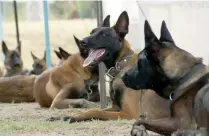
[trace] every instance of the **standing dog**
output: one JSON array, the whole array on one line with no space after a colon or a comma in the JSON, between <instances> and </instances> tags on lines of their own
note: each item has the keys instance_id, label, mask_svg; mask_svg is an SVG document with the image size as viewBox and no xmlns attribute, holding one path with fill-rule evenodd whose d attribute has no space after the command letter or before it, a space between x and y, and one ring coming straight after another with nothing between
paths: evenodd
<instances>
[{"instance_id":1,"label":"standing dog","mask_svg":"<svg viewBox=\"0 0 209 136\"><path fill-rule=\"evenodd\" d=\"M207 67L201 62L197 62L197 59L193 55L178 47L176 45L166 26L165 22L163 21L161 29L161 37L159 41L155 35L152 31L150 25L146 20L145 25L145 47L143 51L147 56L148 60L155 62L156 68L160 68L163 73L169 80L172 86L168 91L163 90L159 93L162 97L167 98L169 93L172 99L171 104L169 109L171 113L169 117L156 120L139 120L134 123L131 133L132 136L142 136L144 129L138 126L143 125L146 129L162 134L169 135L173 132L177 130L189 129L197 127L200 128L202 127L209 128L209 83L208 85L209 77L209 72ZM142 63L145 61L143 56L139 56L138 61Z\"/></svg>"},{"instance_id":2,"label":"standing dog","mask_svg":"<svg viewBox=\"0 0 209 136\"><path fill-rule=\"evenodd\" d=\"M18 44L17 48L13 50L9 50L7 47L6 43L3 40L2 42L2 50L5 56L4 67L5 65L5 70L6 70L3 76L6 77L8 77L18 75L23 75L27 74L27 71L25 70L23 70L23 62L21 56L21 43Z\"/></svg>"}]
</instances>

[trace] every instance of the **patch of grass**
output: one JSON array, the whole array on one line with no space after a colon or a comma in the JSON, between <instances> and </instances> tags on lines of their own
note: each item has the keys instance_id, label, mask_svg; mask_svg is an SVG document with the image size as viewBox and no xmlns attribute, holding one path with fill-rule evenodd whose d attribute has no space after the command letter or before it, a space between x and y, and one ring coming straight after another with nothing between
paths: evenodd
<instances>
[{"instance_id":1,"label":"patch of grass","mask_svg":"<svg viewBox=\"0 0 209 136\"><path fill-rule=\"evenodd\" d=\"M21 122L5 120L4 121L0 121L0 135L2 132L2 134L14 132L20 132L31 131L29 132L38 131L45 131L53 129L61 125L64 126L62 125L67 125L67 123L59 122L50 122L37 120L23 121L19 121Z\"/></svg>"}]
</instances>

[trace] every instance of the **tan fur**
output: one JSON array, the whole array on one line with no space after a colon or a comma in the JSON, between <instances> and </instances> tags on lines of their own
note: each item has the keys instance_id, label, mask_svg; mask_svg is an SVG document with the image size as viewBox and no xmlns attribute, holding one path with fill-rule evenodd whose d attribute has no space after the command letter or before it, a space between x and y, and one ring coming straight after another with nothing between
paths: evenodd
<instances>
[{"instance_id":1,"label":"tan fur","mask_svg":"<svg viewBox=\"0 0 209 136\"><path fill-rule=\"evenodd\" d=\"M31 52L31 55L33 59L33 65L32 63L33 70L32 68L31 74L39 75L40 74L47 69L46 58L46 52L44 52L44 54L42 58L39 58L36 56ZM34 70L37 70L35 69L39 69L39 72L35 72ZM53 63L52 66L54 66Z\"/></svg>"},{"instance_id":2,"label":"tan fur","mask_svg":"<svg viewBox=\"0 0 209 136\"><path fill-rule=\"evenodd\" d=\"M28 76L20 75L18 76L8 77L0 78L0 102L17 102L15 103L22 102L30 102L34 101L33 94L33 84L36 76Z\"/></svg>"},{"instance_id":3,"label":"tan fur","mask_svg":"<svg viewBox=\"0 0 209 136\"><path fill-rule=\"evenodd\" d=\"M75 120L84 120L94 118L102 119L103 120L107 120L112 119L110 120L125 119L129 119L127 120L135 119L139 119L144 117L147 119L158 119L160 118L169 116L170 113L168 109L169 109L169 100L164 99L162 98L152 90L146 89L148 90L134 90L130 88L125 87L125 86L122 81L119 78L115 80L114 87L112 88L124 87L124 89L122 101L122 106L120 112L118 112L113 108L103 110L97 110L97 109L78 114L72 117L77 119ZM115 105L112 105L112 107L115 107Z\"/></svg>"},{"instance_id":4,"label":"tan fur","mask_svg":"<svg viewBox=\"0 0 209 136\"><path fill-rule=\"evenodd\" d=\"M86 68L83 68L82 66L84 59L78 54L74 54L71 56L59 66L51 69L51 70L46 71L42 74L35 80L34 89L34 95L36 100L40 105L41 107L62 108L67 108L71 105L81 105L86 103L87 101L83 99L82 98L79 102L78 100L73 100L69 99L74 91L78 92L82 92L86 90L85 89L84 80L87 80L91 78L91 74L90 69Z\"/></svg>"}]
</instances>

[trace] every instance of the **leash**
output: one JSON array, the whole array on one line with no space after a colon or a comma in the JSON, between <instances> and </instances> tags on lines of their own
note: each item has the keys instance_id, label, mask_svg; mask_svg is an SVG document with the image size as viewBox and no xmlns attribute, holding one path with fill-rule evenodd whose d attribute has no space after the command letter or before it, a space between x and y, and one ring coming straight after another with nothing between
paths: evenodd
<instances>
[{"instance_id":1,"label":"leash","mask_svg":"<svg viewBox=\"0 0 209 136\"><path fill-rule=\"evenodd\" d=\"M141 12L145 19L146 21L147 19L147 18L142 8L139 3L140 2L136 0L136 2Z\"/></svg>"}]
</instances>

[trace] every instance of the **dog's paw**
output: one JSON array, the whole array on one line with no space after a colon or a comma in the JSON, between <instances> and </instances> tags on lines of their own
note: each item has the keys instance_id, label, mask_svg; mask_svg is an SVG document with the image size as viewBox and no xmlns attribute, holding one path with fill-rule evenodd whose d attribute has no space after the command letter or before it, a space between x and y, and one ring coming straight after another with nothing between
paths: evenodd
<instances>
[{"instance_id":1,"label":"dog's paw","mask_svg":"<svg viewBox=\"0 0 209 136\"><path fill-rule=\"evenodd\" d=\"M51 117L47 119L45 120L47 121L51 121L49 122L57 121L61 119L60 117Z\"/></svg>"},{"instance_id":2,"label":"dog's paw","mask_svg":"<svg viewBox=\"0 0 209 136\"><path fill-rule=\"evenodd\" d=\"M134 125L131 131L131 136L148 136L148 134L144 126L143 125L137 126L139 125Z\"/></svg>"}]
</instances>

